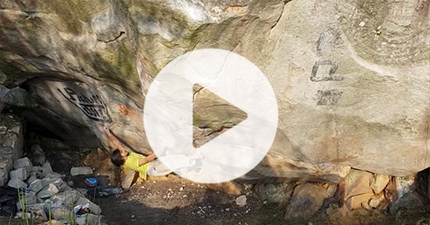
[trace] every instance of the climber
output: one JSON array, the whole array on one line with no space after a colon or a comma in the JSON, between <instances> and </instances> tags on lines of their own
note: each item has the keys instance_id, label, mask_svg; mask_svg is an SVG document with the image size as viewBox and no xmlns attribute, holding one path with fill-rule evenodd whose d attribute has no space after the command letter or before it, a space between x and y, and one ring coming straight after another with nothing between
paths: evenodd
<instances>
[{"instance_id":1,"label":"climber","mask_svg":"<svg viewBox=\"0 0 430 225\"><path fill-rule=\"evenodd\" d=\"M156 156L153 152L147 156L139 154L126 150L116 137L111 133L109 127L104 127L104 130L108 136L113 146L116 148L113 152L111 158L112 163L117 166L123 166L123 167L131 170L126 176L121 183L122 188L127 189L132 185L135 176L137 171L139 173L139 177L146 181L147 175L152 176L164 176L172 172L158 160L155 160Z\"/></svg>"}]
</instances>

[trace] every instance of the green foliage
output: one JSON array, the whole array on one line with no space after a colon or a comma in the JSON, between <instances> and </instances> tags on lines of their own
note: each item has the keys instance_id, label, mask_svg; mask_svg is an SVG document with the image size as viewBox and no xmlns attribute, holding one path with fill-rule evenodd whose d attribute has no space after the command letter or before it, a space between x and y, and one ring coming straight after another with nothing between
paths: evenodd
<instances>
[{"instance_id":1,"label":"green foliage","mask_svg":"<svg viewBox=\"0 0 430 225\"><path fill-rule=\"evenodd\" d=\"M26 199L25 194L23 190L24 189L19 188L18 191L18 198L20 206L22 210L21 225L32 225L33 223L32 217L30 213L30 218L29 219L28 214L26 207Z\"/></svg>"}]
</instances>

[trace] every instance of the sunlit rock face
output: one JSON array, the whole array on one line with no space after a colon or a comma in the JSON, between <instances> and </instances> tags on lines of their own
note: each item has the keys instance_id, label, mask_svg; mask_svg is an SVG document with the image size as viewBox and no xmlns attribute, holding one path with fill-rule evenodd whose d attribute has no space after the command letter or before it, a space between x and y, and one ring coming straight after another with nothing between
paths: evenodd
<instances>
[{"instance_id":1,"label":"sunlit rock face","mask_svg":"<svg viewBox=\"0 0 430 225\"><path fill-rule=\"evenodd\" d=\"M109 124L112 130L130 149L146 154L151 150L145 134L142 117L145 96L153 79L166 64L182 54L196 49L217 48L232 51L247 58L260 68L271 84L278 100L279 114L278 131L273 145L266 158L246 178L274 177L339 182L351 167L376 173L400 176L415 173L430 166L429 141L430 124L429 7L429 1L379 1L365 2L356 0L338 1L227 0L223 1L195 0L168 1L162 0L60 1L7 0L0 3L0 83L10 89L19 86L27 90L36 103L23 108L23 114L33 123L44 127L75 146L109 146L102 127ZM217 133L232 126L241 112L230 111L204 91L195 95L195 143L206 143ZM202 119L199 113L212 106L216 109Z\"/></svg>"}]
</instances>

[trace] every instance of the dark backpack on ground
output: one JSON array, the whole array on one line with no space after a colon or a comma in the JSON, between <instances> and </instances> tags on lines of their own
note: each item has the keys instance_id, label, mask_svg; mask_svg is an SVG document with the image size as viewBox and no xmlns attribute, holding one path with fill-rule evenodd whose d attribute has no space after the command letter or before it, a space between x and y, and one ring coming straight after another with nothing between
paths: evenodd
<instances>
[{"instance_id":1,"label":"dark backpack on ground","mask_svg":"<svg viewBox=\"0 0 430 225\"><path fill-rule=\"evenodd\" d=\"M10 216L14 217L16 215L17 211L18 193L18 189L12 187L4 186L0 186L0 215L3 216Z\"/></svg>"}]
</instances>

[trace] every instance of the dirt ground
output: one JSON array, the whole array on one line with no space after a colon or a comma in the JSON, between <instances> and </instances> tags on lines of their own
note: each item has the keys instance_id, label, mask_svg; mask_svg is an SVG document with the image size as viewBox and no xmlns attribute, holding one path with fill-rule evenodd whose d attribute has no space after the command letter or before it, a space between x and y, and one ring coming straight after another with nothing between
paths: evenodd
<instances>
[{"instance_id":1,"label":"dirt ground","mask_svg":"<svg viewBox=\"0 0 430 225\"><path fill-rule=\"evenodd\" d=\"M283 221L281 211L277 209L277 206L260 200L249 191L247 195L247 204L242 207L238 206L235 201L237 196L234 196L208 189L204 185L191 182L175 176L171 176L163 180L151 180L144 183L133 185L128 192L115 196L99 199L99 203L103 210L104 217L103 221L109 225L131 224L223 224L279 224ZM264 213L264 211L270 211L270 213Z\"/></svg>"}]
</instances>

